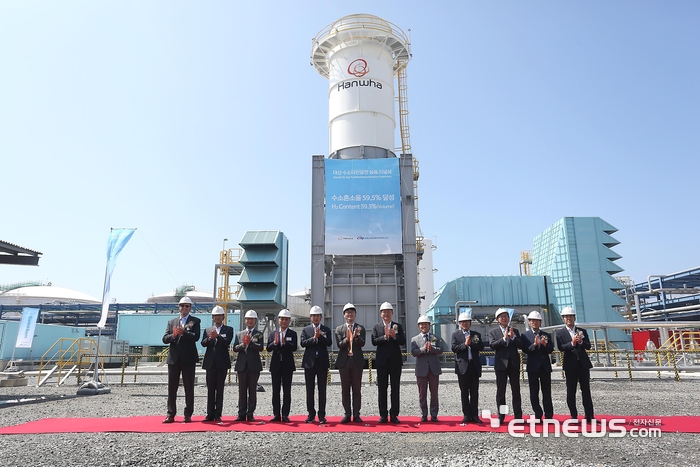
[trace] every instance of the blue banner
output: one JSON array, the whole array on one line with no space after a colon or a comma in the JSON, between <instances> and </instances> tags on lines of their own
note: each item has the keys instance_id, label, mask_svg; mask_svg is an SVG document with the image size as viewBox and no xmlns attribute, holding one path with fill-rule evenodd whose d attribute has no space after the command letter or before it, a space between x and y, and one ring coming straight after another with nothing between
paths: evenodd
<instances>
[{"instance_id":1,"label":"blue banner","mask_svg":"<svg viewBox=\"0 0 700 467\"><path fill-rule=\"evenodd\" d=\"M337 160L328 158L325 162L326 199L325 254L332 255L367 255L398 254L402 253L402 233L399 162L396 158L379 159Z\"/></svg>"},{"instance_id":2,"label":"blue banner","mask_svg":"<svg viewBox=\"0 0 700 467\"><path fill-rule=\"evenodd\" d=\"M101 318L98 324L98 328L104 328L107 319L110 300L110 282L112 273L116 264L117 257L130 239L136 229L112 229L109 237L107 253L107 265L105 279Z\"/></svg>"},{"instance_id":3,"label":"blue banner","mask_svg":"<svg viewBox=\"0 0 700 467\"><path fill-rule=\"evenodd\" d=\"M32 344L38 316L40 310L37 308L24 307L23 310L15 347L18 348L31 348Z\"/></svg>"}]
</instances>

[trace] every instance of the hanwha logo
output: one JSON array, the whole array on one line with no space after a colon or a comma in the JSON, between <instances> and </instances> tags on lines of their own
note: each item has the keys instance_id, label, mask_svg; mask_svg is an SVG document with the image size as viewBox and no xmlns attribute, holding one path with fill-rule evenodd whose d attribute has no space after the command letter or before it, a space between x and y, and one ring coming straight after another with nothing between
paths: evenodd
<instances>
[{"instance_id":1,"label":"hanwha logo","mask_svg":"<svg viewBox=\"0 0 700 467\"><path fill-rule=\"evenodd\" d=\"M356 77L360 78L364 76L369 72L369 68L366 60L362 59L357 59L350 63L347 70L349 74L353 75Z\"/></svg>"}]
</instances>

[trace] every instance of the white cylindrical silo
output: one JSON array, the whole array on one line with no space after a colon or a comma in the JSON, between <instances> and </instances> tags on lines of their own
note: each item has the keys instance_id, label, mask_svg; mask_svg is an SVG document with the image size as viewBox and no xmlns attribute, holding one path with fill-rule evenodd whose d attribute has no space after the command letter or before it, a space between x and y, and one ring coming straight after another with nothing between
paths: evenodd
<instances>
[{"instance_id":1,"label":"white cylindrical silo","mask_svg":"<svg viewBox=\"0 0 700 467\"><path fill-rule=\"evenodd\" d=\"M393 151L396 122L394 79L399 65L410 58L409 41L403 31L386 21L373 15L359 14L344 17L323 29L312 42L312 63L320 74L329 79L329 156L338 158L387 157L385 153Z\"/></svg>"}]
</instances>

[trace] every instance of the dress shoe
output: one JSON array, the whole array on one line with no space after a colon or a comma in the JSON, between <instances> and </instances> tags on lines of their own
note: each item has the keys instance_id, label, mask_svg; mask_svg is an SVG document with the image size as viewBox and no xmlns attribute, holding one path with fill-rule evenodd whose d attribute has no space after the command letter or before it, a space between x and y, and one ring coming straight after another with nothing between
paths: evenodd
<instances>
[{"instance_id":1,"label":"dress shoe","mask_svg":"<svg viewBox=\"0 0 700 467\"><path fill-rule=\"evenodd\" d=\"M220 417L216 417L214 420L217 424L222 425L223 423L222 419Z\"/></svg>"},{"instance_id":2,"label":"dress shoe","mask_svg":"<svg viewBox=\"0 0 700 467\"><path fill-rule=\"evenodd\" d=\"M170 423L174 423L174 416L170 415L168 415L163 421L162 423L166 424Z\"/></svg>"},{"instance_id":3,"label":"dress shoe","mask_svg":"<svg viewBox=\"0 0 700 467\"><path fill-rule=\"evenodd\" d=\"M282 422L286 423L290 423L291 421L289 417L285 416L282 417Z\"/></svg>"},{"instance_id":4,"label":"dress shoe","mask_svg":"<svg viewBox=\"0 0 700 467\"><path fill-rule=\"evenodd\" d=\"M327 421L325 417L319 417L319 422L320 424L324 424L328 422Z\"/></svg>"},{"instance_id":5,"label":"dress shoe","mask_svg":"<svg viewBox=\"0 0 700 467\"><path fill-rule=\"evenodd\" d=\"M461 424L463 425L469 423L471 419L467 417L463 417L463 418L460 423Z\"/></svg>"},{"instance_id":6,"label":"dress shoe","mask_svg":"<svg viewBox=\"0 0 700 467\"><path fill-rule=\"evenodd\" d=\"M247 417L247 421L252 422L256 421L253 415L248 415Z\"/></svg>"},{"instance_id":7,"label":"dress shoe","mask_svg":"<svg viewBox=\"0 0 700 467\"><path fill-rule=\"evenodd\" d=\"M437 422L439 421L437 416L431 416L431 422Z\"/></svg>"},{"instance_id":8,"label":"dress shoe","mask_svg":"<svg viewBox=\"0 0 700 467\"><path fill-rule=\"evenodd\" d=\"M354 422L359 423L363 423L363 421L361 417L359 416L354 416L353 419Z\"/></svg>"},{"instance_id":9,"label":"dress shoe","mask_svg":"<svg viewBox=\"0 0 700 467\"><path fill-rule=\"evenodd\" d=\"M210 416L206 416L203 421L204 422L211 422L215 421L215 418Z\"/></svg>"},{"instance_id":10,"label":"dress shoe","mask_svg":"<svg viewBox=\"0 0 700 467\"><path fill-rule=\"evenodd\" d=\"M283 419L279 416L274 416L271 420L270 418L270 422L281 422L282 420Z\"/></svg>"},{"instance_id":11,"label":"dress shoe","mask_svg":"<svg viewBox=\"0 0 700 467\"><path fill-rule=\"evenodd\" d=\"M184 423L191 423L192 421L192 420L191 416L184 416L183 424Z\"/></svg>"},{"instance_id":12,"label":"dress shoe","mask_svg":"<svg viewBox=\"0 0 700 467\"><path fill-rule=\"evenodd\" d=\"M237 422L242 422L246 421L246 416L242 415L240 415L234 420Z\"/></svg>"},{"instance_id":13,"label":"dress shoe","mask_svg":"<svg viewBox=\"0 0 700 467\"><path fill-rule=\"evenodd\" d=\"M339 422L342 424L346 424L350 422L351 421L351 417L349 415L345 415L341 421Z\"/></svg>"},{"instance_id":14,"label":"dress shoe","mask_svg":"<svg viewBox=\"0 0 700 467\"><path fill-rule=\"evenodd\" d=\"M313 423L315 417L310 415L305 419L305 423ZM321 417L319 417L319 420L321 420Z\"/></svg>"},{"instance_id":15,"label":"dress shoe","mask_svg":"<svg viewBox=\"0 0 700 467\"><path fill-rule=\"evenodd\" d=\"M380 417L378 421L379 424L384 424L388 423L388 421L387 417Z\"/></svg>"},{"instance_id":16,"label":"dress shoe","mask_svg":"<svg viewBox=\"0 0 700 467\"><path fill-rule=\"evenodd\" d=\"M481 424L485 423L477 416L473 416L475 417L471 417L470 421L476 424Z\"/></svg>"},{"instance_id":17,"label":"dress shoe","mask_svg":"<svg viewBox=\"0 0 700 467\"><path fill-rule=\"evenodd\" d=\"M390 419L391 423L393 424L397 424L401 423L397 416L392 416Z\"/></svg>"},{"instance_id":18,"label":"dress shoe","mask_svg":"<svg viewBox=\"0 0 700 467\"><path fill-rule=\"evenodd\" d=\"M421 422L426 422L428 421L428 417L425 415L424 414L421 418Z\"/></svg>"}]
</instances>

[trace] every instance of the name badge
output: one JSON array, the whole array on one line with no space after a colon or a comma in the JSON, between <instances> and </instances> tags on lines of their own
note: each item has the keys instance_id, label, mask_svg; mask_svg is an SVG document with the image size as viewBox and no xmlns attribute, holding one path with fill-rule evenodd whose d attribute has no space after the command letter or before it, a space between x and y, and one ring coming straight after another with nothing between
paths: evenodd
<instances>
[{"instance_id":1,"label":"name badge","mask_svg":"<svg viewBox=\"0 0 700 467\"><path fill-rule=\"evenodd\" d=\"M292 338L290 337L286 337L286 341L291 342L292 340Z\"/></svg>"},{"instance_id":2,"label":"name badge","mask_svg":"<svg viewBox=\"0 0 700 467\"><path fill-rule=\"evenodd\" d=\"M226 334L225 333L221 333L220 336L225 338L226 336Z\"/></svg>"}]
</instances>

